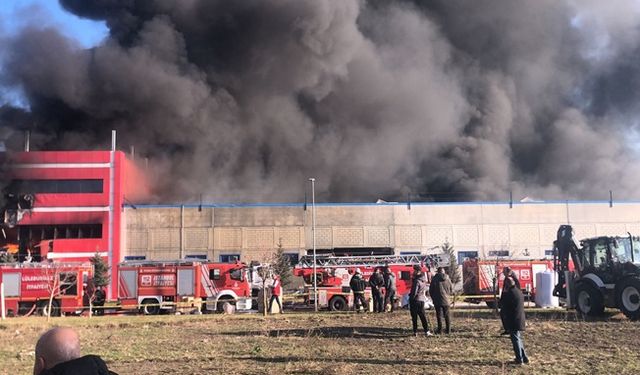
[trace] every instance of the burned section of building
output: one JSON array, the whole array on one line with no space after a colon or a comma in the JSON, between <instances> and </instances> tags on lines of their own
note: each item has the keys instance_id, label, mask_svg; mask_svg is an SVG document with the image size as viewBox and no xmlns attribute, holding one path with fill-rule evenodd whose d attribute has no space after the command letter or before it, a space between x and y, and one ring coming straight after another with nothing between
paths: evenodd
<instances>
[{"instance_id":1,"label":"burned section of building","mask_svg":"<svg viewBox=\"0 0 640 375\"><path fill-rule=\"evenodd\" d=\"M6 161L4 178L7 182L3 189L2 228L0 247L18 262L58 261L63 262L75 261L84 262L97 254L103 257L114 271L122 257L121 222L125 197L138 198L140 193L146 191L139 172L132 162L126 159L124 153L117 151L37 151L12 153L4 155ZM114 277L109 292L113 294L118 282ZM135 181L136 189L131 188Z\"/></svg>"}]
</instances>

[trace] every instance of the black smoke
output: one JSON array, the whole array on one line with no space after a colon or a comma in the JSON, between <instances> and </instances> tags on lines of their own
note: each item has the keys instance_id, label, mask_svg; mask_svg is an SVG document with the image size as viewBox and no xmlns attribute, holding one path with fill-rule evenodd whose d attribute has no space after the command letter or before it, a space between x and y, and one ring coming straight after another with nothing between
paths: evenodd
<instances>
[{"instance_id":1,"label":"black smoke","mask_svg":"<svg viewBox=\"0 0 640 375\"><path fill-rule=\"evenodd\" d=\"M308 177L316 177L319 198L332 201L405 200L408 194L416 200L485 199L532 196L541 199L606 199L610 189L620 199L636 199L638 152L632 140L637 139L640 84L640 19L635 1L481 0L472 1L302 0L240 1L210 0L60 0L65 9L81 17L106 21L111 35L95 48L84 49L56 30L30 24L16 36L0 38L6 46L1 51L0 87L23 91L29 105L28 127L35 132L33 149L80 149L109 147L110 129L117 129L120 146L135 145L137 155L147 155L158 179L156 186L162 201L197 200L201 194L207 201L301 201Z\"/></svg>"}]
</instances>

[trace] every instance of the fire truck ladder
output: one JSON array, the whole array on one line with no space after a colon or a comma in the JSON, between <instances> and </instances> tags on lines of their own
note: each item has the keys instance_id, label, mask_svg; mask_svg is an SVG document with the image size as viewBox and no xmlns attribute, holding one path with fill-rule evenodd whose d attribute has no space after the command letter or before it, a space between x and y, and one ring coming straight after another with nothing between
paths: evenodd
<instances>
[{"instance_id":1,"label":"fire truck ladder","mask_svg":"<svg viewBox=\"0 0 640 375\"><path fill-rule=\"evenodd\" d=\"M316 267L323 268L351 266L384 266L394 264L403 264L405 265L422 264L430 266L445 266L449 265L448 258L443 254L432 254L430 255L408 255L358 256L345 257L329 256L316 256ZM306 255L301 257L295 268L313 268L313 256Z\"/></svg>"}]
</instances>

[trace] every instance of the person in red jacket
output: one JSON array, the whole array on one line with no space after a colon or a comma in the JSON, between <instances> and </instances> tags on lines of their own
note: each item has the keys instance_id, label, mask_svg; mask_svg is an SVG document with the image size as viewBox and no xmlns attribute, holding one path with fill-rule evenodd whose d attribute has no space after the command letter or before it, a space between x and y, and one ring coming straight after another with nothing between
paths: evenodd
<instances>
[{"instance_id":1,"label":"person in red jacket","mask_svg":"<svg viewBox=\"0 0 640 375\"><path fill-rule=\"evenodd\" d=\"M280 301L280 297L282 294L282 290L280 277L276 274L273 279L273 282L271 286L271 290L272 292L271 297L269 303L268 311L271 311L274 300L276 301L279 307L280 313L284 313L283 312L282 306Z\"/></svg>"}]
</instances>

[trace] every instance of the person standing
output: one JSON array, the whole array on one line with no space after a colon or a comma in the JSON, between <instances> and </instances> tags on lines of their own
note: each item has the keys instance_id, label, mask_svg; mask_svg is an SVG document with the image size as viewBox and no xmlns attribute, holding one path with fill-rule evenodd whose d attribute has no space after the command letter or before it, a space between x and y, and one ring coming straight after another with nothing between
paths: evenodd
<instances>
[{"instance_id":1,"label":"person standing","mask_svg":"<svg viewBox=\"0 0 640 375\"><path fill-rule=\"evenodd\" d=\"M437 323L437 328L435 333L439 335L442 331L442 319L444 316L445 324L445 333L450 334L450 316L449 311L450 301L449 297L452 293L453 288L449 277L446 273L444 267L439 267L436 274L432 279L429 288L429 292L436 311Z\"/></svg>"},{"instance_id":2,"label":"person standing","mask_svg":"<svg viewBox=\"0 0 640 375\"><path fill-rule=\"evenodd\" d=\"M350 281L350 286L353 292L354 298L354 303L353 301L355 311L359 313L363 310L366 304L364 296L364 292L366 287L364 280L363 281L361 270L358 268L356 268L355 272Z\"/></svg>"},{"instance_id":3,"label":"person standing","mask_svg":"<svg viewBox=\"0 0 640 375\"><path fill-rule=\"evenodd\" d=\"M516 274L509 266L504 266L503 269L502 274L505 279L510 278L512 279L515 285L515 287L521 290L521 287L518 278ZM502 323L504 329L501 335L508 335L509 333L505 326L504 317L501 310L500 314ZM505 288L504 287L504 280L503 283L503 289L502 293L504 293ZM502 298L502 294L501 297L499 298Z\"/></svg>"},{"instance_id":4,"label":"person standing","mask_svg":"<svg viewBox=\"0 0 640 375\"><path fill-rule=\"evenodd\" d=\"M420 265L414 265L413 268L414 269L411 289L409 297L409 303L412 322L413 334L417 337L417 322L419 316L424 331L426 336L432 336L432 333L430 332L427 318L425 314L425 308L427 287L427 280L426 276L422 270Z\"/></svg>"},{"instance_id":5,"label":"person standing","mask_svg":"<svg viewBox=\"0 0 640 375\"><path fill-rule=\"evenodd\" d=\"M269 303L268 310L270 313L272 310L272 305L274 301L274 300L278 303L280 313L284 313L283 312L282 306L280 301L280 297L282 294L282 289L280 277L276 274L273 279L273 282L271 286L271 295Z\"/></svg>"},{"instance_id":6,"label":"person standing","mask_svg":"<svg viewBox=\"0 0 640 375\"><path fill-rule=\"evenodd\" d=\"M390 312L393 312L395 303L395 298L397 290L396 284L396 280L395 275L391 271L389 267L386 267L384 273L385 297L385 301L383 311L389 303L390 305Z\"/></svg>"},{"instance_id":7,"label":"person standing","mask_svg":"<svg viewBox=\"0 0 640 375\"><path fill-rule=\"evenodd\" d=\"M507 277L504 282L504 287L500 302L501 308L501 315L504 317L503 322L505 330L509 332L515 356L514 363L520 365L530 363L526 354L523 341L522 333L525 329L524 297L520 288L516 287L515 281L511 277Z\"/></svg>"},{"instance_id":8,"label":"person standing","mask_svg":"<svg viewBox=\"0 0 640 375\"><path fill-rule=\"evenodd\" d=\"M381 268L376 268L374 272L369 279L369 284L371 288L372 293L373 305L373 311L376 313L380 313L384 312L384 300L382 292L382 288L384 287L384 279L381 273Z\"/></svg>"}]
</instances>

